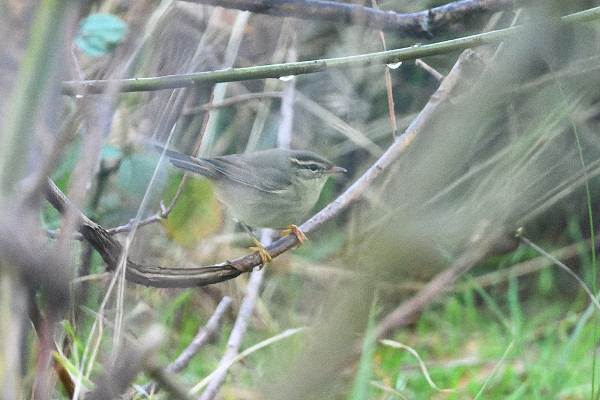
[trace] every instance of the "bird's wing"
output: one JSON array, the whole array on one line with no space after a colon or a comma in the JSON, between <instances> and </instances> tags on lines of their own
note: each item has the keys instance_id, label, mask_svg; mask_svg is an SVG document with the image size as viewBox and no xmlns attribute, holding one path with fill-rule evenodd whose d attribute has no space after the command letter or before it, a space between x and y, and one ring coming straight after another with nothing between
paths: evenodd
<instances>
[{"instance_id":1,"label":"bird's wing","mask_svg":"<svg viewBox=\"0 0 600 400\"><path fill-rule=\"evenodd\" d=\"M291 184L290 177L280 173L281 166L277 165L262 165L260 170L252 170L247 167L247 160L245 160L238 155L234 156L223 156L211 158L196 158L168 149L164 149L165 154L173 165L179 168L203 175L212 180L228 179L243 185L248 186L266 192L274 192L282 190ZM264 176L271 176L269 180L265 179ZM156 146L162 152L163 148Z\"/></svg>"},{"instance_id":2,"label":"bird's wing","mask_svg":"<svg viewBox=\"0 0 600 400\"><path fill-rule=\"evenodd\" d=\"M289 177L275 179L271 178L267 181L263 176L280 176L280 173L269 173L268 169L278 169L274 166L262 165L260 170L251 170L243 163L238 159L227 156L203 159L206 164L210 164L213 168L225 177L231 180L256 189L267 192L273 192L281 190L291 184Z\"/></svg>"}]
</instances>

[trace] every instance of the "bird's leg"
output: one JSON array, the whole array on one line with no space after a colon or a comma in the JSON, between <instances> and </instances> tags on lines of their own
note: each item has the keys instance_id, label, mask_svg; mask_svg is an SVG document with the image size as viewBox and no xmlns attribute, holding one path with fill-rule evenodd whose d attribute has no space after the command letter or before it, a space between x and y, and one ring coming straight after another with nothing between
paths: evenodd
<instances>
[{"instance_id":1,"label":"bird's leg","mask_svg":"<svg viewBox=\"0 0 600 400\"><path fill-rule=\"evenodd\" d=\"M263 268L265 264L272 261L272 258L257 238L253 234L248 226L242 222L238 221L243 228L248 234L252 239L256 245L256 246L248 248L251 252L258 253L261 258L261 263L259 269Z\"/></svg>"},{"instance_id":2,"label":"bird's leg","mask_svg":"<svg viewBox=\"0 0 600 400\"><path fill-rule=\"evenodd\" d=\"M299 243L298 246L307 241L307 238L303 232L295 225L290 225L286 229L282 231L282 236L284 236L288 235L292 233L295 234L298 239Z\"/></svg>"}]
</instances>

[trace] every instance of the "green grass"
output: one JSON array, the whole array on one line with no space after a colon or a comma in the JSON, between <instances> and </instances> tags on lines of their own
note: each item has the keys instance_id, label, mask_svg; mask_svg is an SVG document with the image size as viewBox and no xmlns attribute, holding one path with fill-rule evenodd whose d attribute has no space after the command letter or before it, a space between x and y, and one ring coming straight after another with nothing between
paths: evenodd
<instances>
[{"instance_id":1,"label":"green grass","mask_svg":"<svg viewBox=\"0 0 600 400\"><path fill-rule=\"evenodd\" d=\"M588 323L565 356L573 328L581 316L570 309L567 300L559 295L533 295L523 299L518 296L518 280L511 279L505 297L494 299L475 295L481 288L470 293L453 294L440 305L432 306L423 314L414 328L398 334L394 340L411 345L427 363L432 379L439 388L458 389L455 393L441 393L431 387L412 356L402 351L382 348L375 355L381 359L377 364L375 373L382 382L402 382L403 392L407 398L438 398L457 399L472 398L485 386L485 390L479 398L490 399L525 398L537 399L542 398L579 399L589 398L590 392L592 349L595 335L593 324ZM515 345L501 363L502 358L513 339ZM497 373L492 378L492 373L497 366ZM476 297L478 305L472 300Z\"/></svg>"}]
</instances>

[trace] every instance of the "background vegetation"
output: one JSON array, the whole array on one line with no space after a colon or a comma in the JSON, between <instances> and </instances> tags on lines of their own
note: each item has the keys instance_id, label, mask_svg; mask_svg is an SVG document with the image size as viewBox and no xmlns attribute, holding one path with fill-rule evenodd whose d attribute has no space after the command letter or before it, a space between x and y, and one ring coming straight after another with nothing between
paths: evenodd
<instances>
[{"instance_id":1,"label":"background vegetation","mask_svg":"<svg viewBox=\"0 0 600 400\"><path fill-rule=\"evenodd\" d=\"M1 120L0 177L0 390L2 398L165 398L516 399L599 399L600 385L596 352L599 339L595 232L600 187L598 2L429 1L358 3L198 1L15 1L0 2L0 116ZM215 198L210 184L166 168L154 146L165 145L202 156L238 153L279 146L314 150L349 171L327 183L312 217L302 227L310 240L295 250L293 237L277 241L267 248L279 257L259 271L257 255L247 255L250 241ZM276 231L260 235L265 245L279 238Z\"/></svg>"}]
</instances>

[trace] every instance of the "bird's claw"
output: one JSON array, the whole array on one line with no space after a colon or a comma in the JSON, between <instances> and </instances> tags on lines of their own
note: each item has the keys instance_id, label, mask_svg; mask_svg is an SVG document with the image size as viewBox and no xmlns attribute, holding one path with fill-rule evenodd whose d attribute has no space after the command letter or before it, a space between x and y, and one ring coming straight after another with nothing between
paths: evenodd
<instances>
[{"instance_id":1,"label":"bird's claw","mask_svg":"<svg viewBox=\"0 0 600 400\"><path fill-rule=\"evenodd\" d=\"M290 225L286 229L282 231L282 236L284 236L294 233L298 240L298 246L307 241L307 238L303 232L295 225Z\"/></svg>"},{"instance_id":2,"label":"bird's claw","mask_svg":"<svg viewBox=\"0 0 600 400\"><path fill-rule=\"evenodd\" d=\"M259 270L263 268L265 264L272 261L272 258L265 248L257 241L256 240L257 246L255 247L250 247L249 250L254 253L256 253L260 256L261 260L261 263L259 267Z\"/></svg>"}]
</instances>

